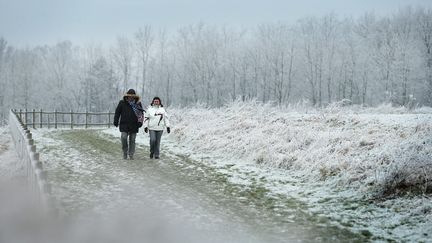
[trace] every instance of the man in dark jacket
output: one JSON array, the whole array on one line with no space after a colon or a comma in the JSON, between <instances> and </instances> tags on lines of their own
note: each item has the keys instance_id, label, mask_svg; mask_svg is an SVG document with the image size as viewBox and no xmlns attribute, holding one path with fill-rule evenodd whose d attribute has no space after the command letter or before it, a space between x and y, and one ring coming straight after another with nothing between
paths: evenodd
<instances>
[{"instance_id":1,"label":"man in dark jacket","mask_svg":"<svg viewBox=\"0 0 432 243\"><path fill-rule=\"evenodd\" d=\"M135 90L129 89L122 99L119 103L116 109L114 119L114 126L119 127L121 134L121 138L123 154L123 158L127 160L127 155L132 161L134 158L136 133L137 135L139 128L143 123L143 118L144 118L142 105L139 100L139 96L136 95Z\"/></svg>"}]
</instances>

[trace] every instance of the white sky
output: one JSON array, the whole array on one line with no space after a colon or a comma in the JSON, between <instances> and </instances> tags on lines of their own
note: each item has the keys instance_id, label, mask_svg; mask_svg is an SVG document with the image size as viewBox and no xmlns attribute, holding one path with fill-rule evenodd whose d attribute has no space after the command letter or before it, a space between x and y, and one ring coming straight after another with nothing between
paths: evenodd
<instances>
[{"instance_id":1,"label":"white sky","mask_svg":"<svg viewBox=\"0 0 432 243\"><path fill-rule=\"evenodd\" d=\"M130 35L144 25L149 24L156 28L162 27L170 31L189 24L195 24L201 21L208 24L251 27L261 23L282 21L290 23L306 16L320 16L331 12L336 13L339 17L352 16L356 17L370 11L383 15L395 12L398 8L410 5L415 6L432 7L432 0L176 0L45 0L0 0L0 36L4 37L9 43L18 46L41 44L52 44L62 40L71 40L76 44L92 42L103 43L110 43L119 35Z\"/></svg>"}]
</instances>

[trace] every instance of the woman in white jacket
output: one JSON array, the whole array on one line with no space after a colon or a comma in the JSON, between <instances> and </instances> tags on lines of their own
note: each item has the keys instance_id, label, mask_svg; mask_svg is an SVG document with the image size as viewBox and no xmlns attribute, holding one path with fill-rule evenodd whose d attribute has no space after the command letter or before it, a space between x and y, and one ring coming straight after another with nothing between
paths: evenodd
<instances>
[{"instance_id":1,"label":"woman in white jacket","mask_svg":"<svg viewBox=\"0 0 432 243\"><path fill-rule=\"evenodd\" d=\"M164 128L166 128L168 133L170 133L170 126L168 117L159 97L154 97L152 101L145 114L144 127L145 132L150 134L150 158L159 159L159 154L161 137L163 132Z\"/></svg>"}]
</instances>

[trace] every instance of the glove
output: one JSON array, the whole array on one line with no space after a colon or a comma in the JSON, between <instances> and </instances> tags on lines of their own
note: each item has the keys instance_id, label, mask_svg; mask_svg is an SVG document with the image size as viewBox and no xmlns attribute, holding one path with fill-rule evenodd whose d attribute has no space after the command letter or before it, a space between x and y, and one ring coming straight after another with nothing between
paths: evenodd
<instances>
[{"instance_id":1,"label":"glove","mask_svg":"<svg viewBox=\"0 0 432 243\"><path fill-rule=\"evenodd\" d=\"M167 127L167 133L170 133L170 127Z\"/></svg>"},{"instance_id":2,"label":"glove","mask_svg":"<svg viewBox=\"0 0 432 243\"><path fill-rule=\"evenodd\" d=\"M148 133L148 128L146 126L144 129L145 133Z\"/></svg>"},{"instance_id":3,"label":"glove","mask_svg":"<svg viewBox=\"0 0 432 243\"><path fill-rule=\"evenodd\" d=\"M142 127L143 123L142 122L138 122L138 127Z\"/></svg>"},{"instance_id":4,"label":"glove","mask_svg":"<svg viewBox=\"0 0 432 243\"><path fill-rule=\"evenodd\" d=\"M118 123L116 123L112 124L116 127L118 127Z\"/></svg>"}]
</instances>

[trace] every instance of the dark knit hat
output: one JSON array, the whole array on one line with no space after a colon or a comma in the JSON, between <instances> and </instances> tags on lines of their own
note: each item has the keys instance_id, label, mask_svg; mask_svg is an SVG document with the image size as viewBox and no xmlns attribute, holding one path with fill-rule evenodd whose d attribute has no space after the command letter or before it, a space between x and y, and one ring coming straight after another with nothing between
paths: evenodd
<instances>
[{"instance_id":1,"label":"dark knit hat","mask_svg":"<svg viewBox=\"0 0 432 243\"><path fill-rule=\"evenodd\" d=\"M134 89L129 89L127 92L127 94L132 95L130 94L134 95L136 94L136 93Z\"/></svg>"}]
</instances>

